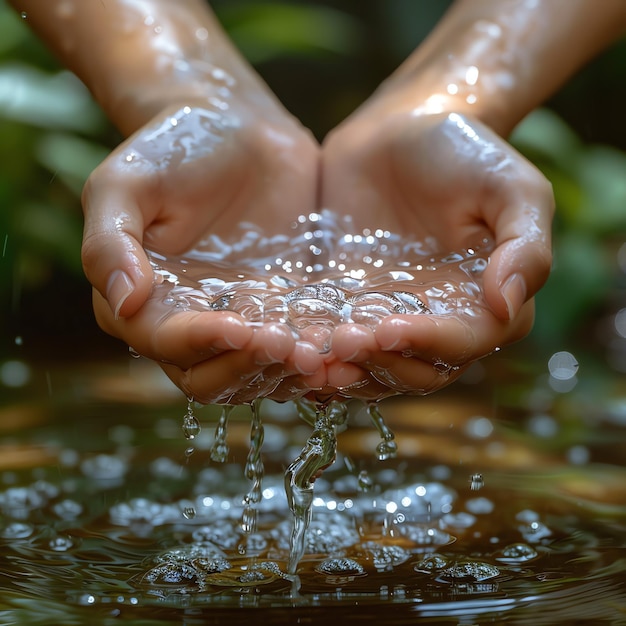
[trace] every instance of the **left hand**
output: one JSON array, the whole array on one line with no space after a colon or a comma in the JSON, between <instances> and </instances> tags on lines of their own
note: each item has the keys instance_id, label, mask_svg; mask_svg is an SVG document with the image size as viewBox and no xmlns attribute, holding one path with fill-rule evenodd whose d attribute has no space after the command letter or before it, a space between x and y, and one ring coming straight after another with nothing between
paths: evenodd
<instances>
[{"instance_id":1,"label":"left hand","mask_svg":"<svg viewBox=\"0 0 626 626\"><path fill-rule=\"evenodd\" d=\"M533 296L547 278L551 263L550 233L554 202L550 185L543 175L510 145L484 124L455 112L427 114L401 107L390 107L373 100L330 134L323 146L323 180L322 207L353 216L356 228L383 228L421 241L434 237L443 253L474 247L487 238L496 245L483 276L484 300L488 306L477 307L472 316L460 312L448 315L393 315L383 319L375 331L352 323L338 327L333 336L332 353L336 362L357 365L361 376L370 376L370 383L353 394L385 395L383 391L421 394L432 392L455 380L471 362L525 336L531 329L534 316ZM329 368L328 386L336 385Z\"/></svg>"}]
</instances>

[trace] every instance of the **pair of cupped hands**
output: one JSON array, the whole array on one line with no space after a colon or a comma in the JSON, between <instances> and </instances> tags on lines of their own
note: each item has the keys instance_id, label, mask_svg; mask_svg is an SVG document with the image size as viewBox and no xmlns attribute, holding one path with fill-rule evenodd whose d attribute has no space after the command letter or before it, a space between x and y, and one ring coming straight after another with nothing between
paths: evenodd
<instances>
[{"instance_id":1,"label":"pair of cupped hands","mask_svg":"<svg viewBox=\"0 0 626 626\"><path fill-rule=\"evenodd\" d=\"M541 173L495 132L476 118L457 111L425 112L400 91L383 88L326 137L322 145L269 94L215 97L173 103L128 137L92 174L84 189L85 232L82 252L85 271L94 288L94 308L98 324L142 355L158 362L170 379L189 397L204 403L246 403L263 396L282 401L305 395L326 399L338 394L372 400L395 394L426 394L454 381L470 363L529 333L534 317L533 296L545 281L551 265L550 234L553 205L551 187ZM244 221L260 224L266 232L285 233L298 216L325 208L354 218L355 231L381 228L420 241L435 238L442 252L471 248L488 237L495 246L483 276L484 306L471 315L390 315L373 330L355 323L340 325L333 330L330 352L322 353L314 342L295 336L286 325L249 326L238 314L225 311L181 311L175 313L153 294L155 277L143 247L168 255L183 254L209 232L226 239ZM434 365L443 362L452 368L443 377ZM243 269L232 267L233 279Z\"/></svg>"}]
</instances>

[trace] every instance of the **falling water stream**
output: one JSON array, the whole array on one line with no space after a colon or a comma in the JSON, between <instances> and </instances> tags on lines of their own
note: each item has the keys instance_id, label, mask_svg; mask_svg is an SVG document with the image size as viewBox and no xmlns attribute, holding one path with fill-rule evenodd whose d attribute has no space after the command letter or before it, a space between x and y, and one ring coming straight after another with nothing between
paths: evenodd
<instances>
[{"instance_id":1,"label":"falling water stream","mask_svg":"<svg viewBox=\"0 0 626 626\"><path fill-rule=\"evenodd\" d=\"M420 619L439 624L503 623L537 625L561 623L609 625L625 623L626 610L624 545L626 539L624 382L596 393L557 392L534 375L528 377L497 362L498 398L489 378L418 400L403 397L376 402L350 401L347 394L299 397L281 404L259 397L243 405L229 395L206 407L188 398L181 425L180 396L164 393L164 381L144 359L130 359L130 365L42 369L25 389L9 393L0 415L0 623L52 625L121 622L143 626L169 624L246 624L259 619L268 625L318 620L410 624ZM487 262L488 242L453 254L443 253L431 242L408 242L385 231L355 233L326 213L305 215L284 238L269 238L251 227L235 246L211 237L189 255L169 260L153 252L151 259L160 281L153 294L169 315L188 310L234 310L253 325L279 320L299 338L312 325L324 331L354 321L374 328L387 315L476 314L481 308L480 279ZM435 360L432 368L445 377L450 367ZM228 265L236 261L245 271L234 276ZM214 269L206 279L206 263ZM55 393L47 396L53 378Z\"/></svg>"}]
</instances>

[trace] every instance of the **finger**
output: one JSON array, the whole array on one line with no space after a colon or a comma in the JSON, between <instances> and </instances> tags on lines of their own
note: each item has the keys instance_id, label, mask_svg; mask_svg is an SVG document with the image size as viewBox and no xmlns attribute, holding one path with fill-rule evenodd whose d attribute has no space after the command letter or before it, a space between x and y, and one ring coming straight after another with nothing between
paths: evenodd
<instances>
[{"instance_id":1,"label":"finger","mask_svg":"<svg viewBox=\"0 0 626 626\"><path fill-rule=\"evenodd\" d=\"M127 317L135 313L149 296L153 280L153 272L142 246L144 226L144 217L134 197L120 180L107 174L101 174L101 169L95 171L87 182L83 191L82 200L85 218L82 248L82 260L85 273L91 283L106 300L115 318Z\"/></svg>"},{"instance_id":2,"label":"finger","mask_svg":"<svg viewBox=\"0 0 626 626\"><path fill-rule=\"evenodd\" d=\"M534 303L531 301L525 304L517 318L510 322L498 319L489 310L484 309L472 317L461 315L395 315L384 318L374 332L377 343L381 351L403 353L408 356L416 356L431 364L441 361L454 366L461 366L489 354L498 348L518 340L527 334L531 329L534 315ZM374 359L376 352L368 358Z\"/></svg>"},{"instance_id":3,"label":"finger","mask_svg":"<svg viewBox=\"0 0 626 626\"><path fill-rule=\"evenodd\" d=\"M508 200L505 208L490 217L487 211L487 219L495 235L496 247L490 257L490 262L483 275L485 299L496 315L503 320L512 320L519 313L524 302L533 297L545 282L550 272L552 260L551 241L551 226L554 209L554 201L551 187L545 178L530 163L519 166L529 168L528 174L520 176L521 180L515 182L516 194Z\"/></svg>"},{"instance_id":4,"label":"finger","mask_svg":"<svg viewBox=\"0 0 626 626\"><path fill-rule=\"evenodd\" d=\"M341 361L348 362L360 362L366 360L371 354L379 349L374 333L370 328L360 324L341 324L335 330L332 336L332 345L331 343L332 354Z\"/></svg>"},{"instance_id":5,"label":"finger","mask_svg":"<svg viewBox=\"0 0 626 626\"><path fill-rule=\"evenodd\" d=\"M441 389L456 380L465 368L459 366L453 367L447 366L443 368L404 353L388 352L376 354L374 358L364 365L370 369L373 378L395 392L407 395L425 395Z\"/></svg>"},{"instance_id":6,"label":"finger","mask_svg":"<svg viewBox=\"0 0 626 626\"><path fill-rule=\"evenodd\" d=\"M282 362L266 363L267 355L266 344L269 338L280 341L280 333L288 330L272 325L255 329L252 338L244 350L231 350L199 362L184 370L176 365L165 363L161 364L162 368L175 384L188 396L202 403L239 403L268 395L288 376L299 375L291 363ZM290 354L281 354L282 361L287 361ZM295 345L292 338L292 351Z\"/></svg>"},{"instance_id":7,"label":"finger","mask_svg":"<svg viewBox=\"0 0 626 626\"><path fill-rule=\"evenodd\" d=\"M255 331L237 314L225 311L176 311L170 306L164 304L157 298L152 298L133 317L115 319L106 301L98 292L94 292L94 309L97 321L103 330L123 340L138 353L154 360L173 363L182 369L186 369L197 363L226 350L240 350L250 342ZM265 360L271 360L265 355Z\"/></svg>"}]
</instances>

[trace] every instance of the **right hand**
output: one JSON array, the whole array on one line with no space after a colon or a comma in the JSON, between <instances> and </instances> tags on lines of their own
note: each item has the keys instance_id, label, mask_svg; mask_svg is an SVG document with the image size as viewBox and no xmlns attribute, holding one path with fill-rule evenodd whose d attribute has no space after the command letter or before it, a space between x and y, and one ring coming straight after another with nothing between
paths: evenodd
<instances>
[{"instance_id":1,"label":"right hand","mask_svg":"<svg viewBox=\"0 0 626 626\"><path fill-rule=\"evenodd\" d=\"M85 273L94 287L94 312L102 329L125 342L140 354L157 361L172 380L186 395L202 402L247 402L260 395L290 395L285 389L307 389L306 376L320 370L322 358L311 344L296 340L288 329L275 325L252 329L238 314L227 312L174 312L158 298L152 296L154 275L143 246L167 256L184 253L210 231L226 239L244 219L281 231L299 215L314 210L316 202L319 148L312 136L278 106L254 103L237 107L205 101L170 107L123 142L90 176L83 193L85 224L82 252Z\"/></svg>"}]
</instances>

